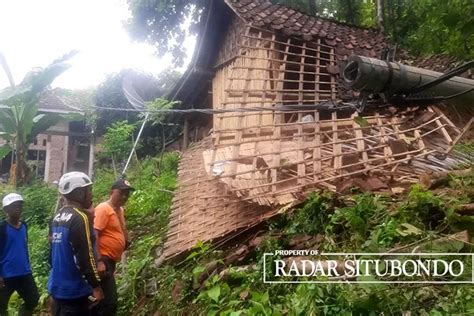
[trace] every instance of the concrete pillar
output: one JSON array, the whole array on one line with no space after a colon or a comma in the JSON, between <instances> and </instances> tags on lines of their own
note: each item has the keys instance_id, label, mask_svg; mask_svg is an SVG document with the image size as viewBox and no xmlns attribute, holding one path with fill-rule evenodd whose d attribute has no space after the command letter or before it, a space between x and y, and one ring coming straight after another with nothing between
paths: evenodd
<instances>
[{"instance_id":1,"label":"concrete pillar","mask_svg":"<svg viewBox=\"0 0 474 316\"><path fill-rule=\"evenodd\" d=\"M63 165L62 174L67 173L68 171L68 160L69 142L69 136L65 136L64 138L63 155Z\"/></svg>"},{"instance_id":2,"label":"concrete pillar","mask_svg":"<svg viewBox=\"0 0 474 316\"><path fill-rule=\"evenodd\" d=\"M49 181L50 159L51 161L51 135L47 135L46 153L45 158L45 166L44 177L44 181L47 182Z\"/></svg>"}]
</instances>

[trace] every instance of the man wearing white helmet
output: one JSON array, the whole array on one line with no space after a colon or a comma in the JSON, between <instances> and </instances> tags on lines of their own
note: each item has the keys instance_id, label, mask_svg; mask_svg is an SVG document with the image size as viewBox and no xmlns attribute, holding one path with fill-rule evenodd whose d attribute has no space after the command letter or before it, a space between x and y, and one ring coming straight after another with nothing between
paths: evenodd
<instances>
[{"instance_id":1,"label":"man wearing white helmet","mask_svg":"<svg viewBox=\"0 0 474 316\"><path fill-rule=\"evenodd\" d=\"M6 215L6 221L0 222L0 315L8 315L8 304L11 296L15 290L24 301L24 304L20 307L19 315L32 315L39 299L38 291L32 273L29 257L27 241L27 227L25 223L21 221L23 199L21 195L14 193L10 193L3 198L2 205Z\"/></svg>"},{"instance_id":2,"label":"man wearing white helmet","mask_svg":"<svg viewBox=\"0 0 474 316\"><path fill-rule=\"evenodd\" d=\"M104 298L100 285L100 279L97 270L93 247L94 241L92 226L86 211L92 204L92 182L88 176L81 172L70 172L62 176L58 185L59 192L64 197L64 205L54 214L51 224L51 264L52 268L48 282L48 290L54 300L53 315L75 315L80 316L89 315L91 302L97 303Z\"/></svg>"}]
</instances>

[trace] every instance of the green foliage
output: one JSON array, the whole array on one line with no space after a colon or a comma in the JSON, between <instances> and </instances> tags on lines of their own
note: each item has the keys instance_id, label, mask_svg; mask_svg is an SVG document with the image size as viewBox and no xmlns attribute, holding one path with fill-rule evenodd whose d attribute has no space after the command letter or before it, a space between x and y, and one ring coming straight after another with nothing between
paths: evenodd
<instances>
[{"instance_id":1,"label":"green foliage","mask_svg":"<svg viewBox=\"0 0 474 316\"><path fill-rule=\"evenodd\" d=\"M172 109L175 105L179 103L180 102L174 101L170 101L166 99L160 98L158 98L153 101L146 104L146 108L151 111L158 110ZM166 113L158 112L151 112L150 111L149 118L153 125L157 125L163 122L166 116Z\"/></svg>"},{"instance_id":2,"label":"green foliage","mask_svg":"<svg viewBox=\"0 0 474 316\"><path fill-rule=\"evenodd\" d=\"M429 191L423 188L419 185L414 185L409 193L407 202L402 204L400 208L401 215L408 219L413 223L421 225L425 222L431 229L435 229L444 219L449 217L451 210L447 207L446 202ZM416 213L416 217L412 215Z\"/></svg>"},{"instance_id":3,"label":"green foliage","mask_svg":"<svg viewBox=\"0 0 474 316\"><path fill-rule=\"evenodd\" d=\"M25 200L24 204L22 217L26 220L29 225L38 225L39 227L43 227L47 226L49 218L53 213L59 196L56 188L48 186L48 185L42 182L35 182L25 187L21 188L20 192Z\"/></svg>"},{"instance_id":4,"label":"green foliage","mask_svg":"<svg viewBox=\"0 0 474 316\"><path fill-rule=\"evenodd\" d=\"M6 88L0 92L0 103L7 106L0 110L0 136L8 143L0 149L0 156L3 157L12 150L15 150L16 168L15 180L21 185L26 183L29 179L29 170L26 161L26 155L29 145L32 141L39 133L43 132L63 119L68 119L65 117L54 113L38 114L38 101L41 93L47 90L56 77L60 75L71 66L65 62L77 52L72 52L61 57L45 68L37 68L29 72L18 86Z\"/></svg>"},{"instance_id":5,"label":"green foliage","mask_svg":"<svg viewBox=\"0 0 474 316\"><path fill-rule=\"evenodd\" d=\"M144 216L158 214L166 220L170 210L173 193L171 192L177 187L177 168L179 157L177 153L165 153L162 162L157 158L150 158L141 164L140 169L139 177L129 177L136 189L128 203L128 217L130 221L140 221Z\"/></svg>"},{"instance_id":6,"label":"green foliage","mask_svg":"<svg viewBox=\"0 0 474 316\"><path fill-rule=\"evenodd\" d=\"M49 261L48 227L45 225L38 226L40 225L29 225L28 237L29 243L29 251L33 274L40 294L40 298L39 305L42 306L45 304L48 295L46 286L50 270Z\"/></svg>"},{"instance_id":7,"label":"green foliage","mask_svg":"<svg viewBox=\"0 0 474 316\"><path fill-rule=\"evenodd\" d=\"M185 52L183 45L184 40L187 34L196 34L202 10L204 8L206 1L200 0L185 1L183 0L165 1L161 0L156 1L142 0L129 0L128 3L132 16L127 25L129 33L135 38L149 43L158 48L157 53L162 56L166 53L170 53L173 57L173 63L179 66L183 64ZM182 26L189 24L188 31Z\"/></svg>"},{"instance_id":8,"label":"green foliage","mask_svg":"<svg viewBox=\"0 0 474 316\"><path fill-rule=\"evenodd\" d=\"M113 183L117 180L114 174L113 170L103 168L95 170L95 177L93 180L94 183L92 187L93 197L94 204L96 205L108 199L111 187Z\"/></svg>"},{"instance_id":9,"label":"green foliage","mask_svg":"<svg viewBox=\"0 0 474 316\"><path fill-rule=\"evenodd\" d=\"M137 300L148 291L154 291L159 277L168 278L168 275L161 275L154 266L155 250L162 242L166 228L173 195L172 191L176 188L177 168L180 157L175 153L165 153L161 162L159 158L149 158L142 162L140 166L131 169L127 177L136 189L126 206L126 214L127 224L132 233L132 244L126 270L118 277L118 283L120 303L120 310L122 314L129 314ZM97 174L101 179L96 182L98 196L105 195L107 188L106 182L110 188L111 171L103 171ZM173 282L177 280L171 278L168 282ZM165 295L169 296L169 292Z\"/></svg>"},{"instance_id":10,"label":"green foliage","mask_svg":"<svg viewBox=\"0 0 474 316\"><path fill-rule=\"evenodd\" d=\"M281 4L292 8L299 11L309 14L309 5L308 1L304 0L277 0L273 1L270 1L276 4Z\"/></svg>"},{"instance_id":11,"label":"green foliage","mask_svg":"<svg viewBox=\"0 0 474 316\"><path fill-rule=\"evenodd\" d=\"M466 58L474 58L474 20L473 16L474 8L474 2L467 0L456 0L438 1L434 0L414 1L404 0L394 12L399 12L392 15L388 14L389 19L387 25L393 25L390 31L393 38L416 53L428 54L439 53L445 53Z\"/></svg>"},{"instance_id":12,"label":"green foliage","mask_svg":"<svg viewBox=\"0 0 474 316\"><path fill-rule=\"evenodd\" d=\"M112 157L116 164L122 162L127 158L129 153L133 146L132 136L134 131L136 127L134 124L130 124L125 121L112 123L111 127L108 127L102 145L103 150L102 154L106 157Z\"/></svg>"},{"instance_id":13,"label":"green foliage","mask_svg":"<svg viewBox=\"0 0 474 316\"><path fill-rule=\"evenodd\" d=\"M208 243L203 243L202 241L198 240L196 244L196 245L193 246L193 251L185 258L185 262L191 260L196 260L196 258L198 258L207 254L210 248L210 244Z\"/></svg>"},{"instance_id":14,"label":"green foliage","mask_svg":"<svg viewBox=\"0 0 474 316\"><path fill-rule=\"evenodd\" d=\"M128 257L127 270L123 272L118 280L119 305L121 310L124 314L128 314L130 310L126 310L131 308L139 298L149 281L148 273L143 273L144 270L152 268L154 259L152 252L161 240L151 233L143 236L138 239L134 240L132 256Z\"/></svg>"},{"instance_id":15,"label":"green foliage","mask_svg":"<svg viewBox=\"0 0 474 316\"><path fill-rule=\"evenodd\" d=\"M138 72L135 70L125 69L117 73L108 75L106 79L98 86L94 101L96 106L101 107L120 108L124 109L127 108L131 109L132 107L125 96L122 88L123 80L125 79L131 82L133 87L142 99L147 102L163 96L167 94L177 81L181 73L169 68L162 71L159 75L155 76L147 73ZM129 112L108 110L98 109L96 113L97 117L96 121L97 125L96 131L99 136L103 135L108 127L114 122L125 120L132 124L138 121L137 113Z\"/></svg>"},{"instance_id":16,"label":"green foliage","mask_svg":"<svg viewBox=\"0 0 474 316\"><path fill-rule=\"evenodd\" d=\"M305 204L298 210L296 212L293 218L291 218L291 222L287 230L288 234L311 234L324 233L324 229L327 224L329 212L331 208L331 194L322 195L312 194L307 200Z\"/></svg>"},{"instance_id":17,"label":"green foliage","mask_svg":"<svg viewBox=\"0 0 474 316\"><path fill-rule=\"evenodd\" d=\"M327 227L327 232L331 234L338 233L338 238L348 240L354 247L358 248L367 240L372 222L382 215L383 216L382 212L387 208L382 201L380 196L374 196L370 194L363 194L355 197L354 205L336 209L333 215L330 216L330 223Z\"/></svg>"},{"instance_id":18,"label":"green foliage","mask_svg":"<svg viewBox=\"0 0 474 316\"><path fill-rule=\"evenodd\" d=\"M125 78L129 82L133 88L146 104L158 98L164 98L171 90L181 76L179 72L171 68L167 68L155 76L145 73L138 72L134 70L125 69L118 73L109 75L99 86L95 95L95 105L98 107L132 109L132 106L124 95L122 84ZM180 130L179 126L171 125L164 128L158 128L152 124L146 123L142 132L141 145L137 151L138 157L153 156L159 153L163 146L163 133L166 142L174 138L179 134ZM126 121L130 124L136 124L143 117L135 112L107 110L103 109L98 109L92 114L96 116L94 123L96 127L96 135L101 136L105 134L108 128L115 122L122 121Z\"/></svg>"},{"instance_id":19,"label":"green foliage","mask_svg":"<svg viewBox=\"0 0 474 316\"><path fill-rule=\"evenodd\" d=\"M3 198L7 194L14 192L17 192L23 196L24 202L22 216L23 220L26 221L29 226L37 225L41 227L47 226L50 217L54 210L57 201L58 195L56 188L39 181L28 184L30 185L16 189L9 185L4 185L0 186L0 198ZM3 212L1 212L1 219L5 218Z\"/></svg>"}]
</instances>

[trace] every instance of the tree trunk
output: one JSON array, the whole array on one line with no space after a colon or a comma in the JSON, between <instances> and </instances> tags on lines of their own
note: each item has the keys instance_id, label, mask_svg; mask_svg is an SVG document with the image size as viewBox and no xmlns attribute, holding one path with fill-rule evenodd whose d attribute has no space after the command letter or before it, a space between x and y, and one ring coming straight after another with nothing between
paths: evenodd
<instances>
[{"instance_id":1,"label":"tree trunk","mask_svg":"<svg viewBox=\"0 0 474 316\"><path fill-rule=\"evenodd\" d=\"M117 171L115 162L114 155L112 155L112 164L114 173L114 177L117 178Z\"/></svg>"},{"instance_id":2,"label":"tree trunk","mask_svg":"<svg viewBox=\"0 0 474 316\"><path fill-rule=\"evenodd\" d=\"M15 85L13 77L11 71L3 54L0 51L0 63L2 66L6 75L8 78L11 88L15 88Z\"/></svg>"},{"instance_id":3,"label":"tree trunk","mask_svg":"<svg viewBox=\"0 0 474 316\"><path fill-rule=\"evenodd\" d=\"M346 11L346 16L345 18L347 23L349 23L353 25L356 25L356 17L355 19L356 13L354 9L354 4L352 0L347 0L345 1Z\"/></svg>"},{"instance_id":4,"label":"tree trunk","mask_svg":"<svg viewBox=\"0 0 474 316\"><path fill-rule=\"evenodd\" d=\"M21 144L17 147L16 156L16 178L15 183L20 186L24 185L28 182L29 178L29 171L28 166L26 162L26 156L27 148Z\"/></svg>"},{"instance_id":5,"label":"tree trunk","mask_svg":"<svg viewBox=\"0 0 474 316\"><path fill-rule=\"evenodd\" d=\"M396 29L396 17L394 0L387 0L387 6L386 10L388 15L387 16L387 26L389 22L390 24L391 30L388 31L388 33L392 33L395 43L398 43L398 33Z\"/></svg>"},{"instance_id":6,"label":"tree trunk","mask_svg":"<svg viewBox=\"0 0 474 316\"><path fill-rule=\"evenodd\" d=\"M383 34L385 32L384 23L384 0L377 0L377 22L380 30Z\"/></svg>"},{"instance_id":7,"label":"tree trunk","mask_svg":"<svg viewBox=\"0 0 474 316\"><path fill-rule=\"evenodd\" d=\"M310 15L315 16L316 16L317 13L316 0L308 0L309 8Z\"/></svg>"}]
</instances>

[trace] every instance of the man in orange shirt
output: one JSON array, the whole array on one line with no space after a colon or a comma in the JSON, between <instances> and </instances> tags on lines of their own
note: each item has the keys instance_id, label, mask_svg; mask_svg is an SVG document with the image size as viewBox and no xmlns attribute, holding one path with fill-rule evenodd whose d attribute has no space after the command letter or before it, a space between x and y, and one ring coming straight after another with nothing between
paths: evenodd
<instances>
[{"instance_id":1,"label":"man in orange shirt","mask_svg":"<svg viewBox=\"0 0 474 316\"><path fill-rule=\"evenodd\" d=\"M98 271L101 276L101 285L104 295L104 299L96 308L96 315L115 315L117 310L117 289L114 275L116 263L120 261L123 253L129 244L128 235L125 223L123 207L127 201L130 194L134 189L127 180L119 179L112 186L108 200L95 207L94 229L96 230L98 251L97 258L98 263L97 267Z\"/></svg>"}]
</instances>

